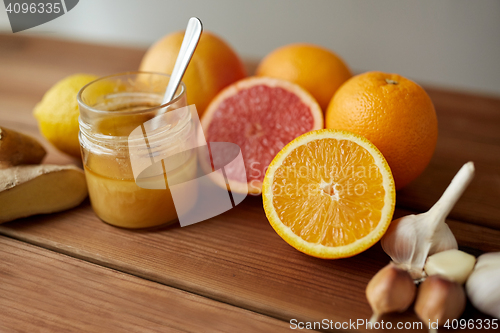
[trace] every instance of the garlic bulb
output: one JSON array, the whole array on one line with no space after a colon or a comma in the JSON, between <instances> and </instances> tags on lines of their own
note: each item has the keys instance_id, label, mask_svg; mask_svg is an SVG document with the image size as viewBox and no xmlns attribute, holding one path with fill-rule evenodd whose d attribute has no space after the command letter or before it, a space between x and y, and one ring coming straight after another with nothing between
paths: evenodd
<instances>
[{"instance_id":1,"label":"garlic bulb","mask_svg":"<svg viewBox=\"0 0 500 333\"><path fill-rule=\"evenodd\" d=\"M466 288L467 294L472 304L478 309L483 312L499 319L500 319L500 252L496 252L492 253L488 253L478 256L476 266L466 282Z\"/></svg>"},{"instance_id":2,"label":"garlic bulb","mask_svg":"<svg viewBox=\"0 0 500 333\"><path fill-rule=\"evenodd\" d=\"M395 264L409 272L414 279L420 279L426 276L423 269L428 256L435 253L451 249L457 249L458 247L455 237L444 220L474 176L474 163L468 162L461 168L437 203L427 212L422 214L405 216L392 222L388 230L381 241L382 246L384 250L392 259Z\"/></svg>"}]
</instances>

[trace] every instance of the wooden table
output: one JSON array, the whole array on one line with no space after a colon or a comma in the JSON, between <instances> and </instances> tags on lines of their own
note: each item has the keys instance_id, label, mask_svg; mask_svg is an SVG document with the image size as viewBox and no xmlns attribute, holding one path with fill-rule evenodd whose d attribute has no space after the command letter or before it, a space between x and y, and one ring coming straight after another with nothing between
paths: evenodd
<instances>
[{"instance_id":1,"label":"wooden table","mask_svg":"<svg viewBox=\"0 0 500 333\"><path fill-rule=\"evenodd\" d=\"M87 201L75 209L56 214L36 216L0 225L0 332L273 332L290 331L290 320L294 318L302 322L327 320L340 323L370 318L371 313L364 291L368 280L390 260L378 245L353 258L329 261L312 258L291 248L273 231L265 217L260 197L250 197L234 209L207 221L182 229L178 225L153 231L133 231L116 228L103 223L96 217ZM475 162L477 172L475 178L450 215L448 222L462 249L476 255L486 251L500 251L500 99L428 88L438 114L440 135L435 154L427 170L409 186L397 194L396 217L426 210L437 200L461 165L470 160ZM49 150L45 163L78 163L49 146L39 134L32 110L47 89L63 77L80 72L103 75L137 69L144 50L67 42L8 34L0 36L0 125L36 136ZM412 310L384 317L385 322L418 321ZM469 305L462 318L487 318ZM367 331L349 327L343 331Z\"/></svg>"}]
</instances>

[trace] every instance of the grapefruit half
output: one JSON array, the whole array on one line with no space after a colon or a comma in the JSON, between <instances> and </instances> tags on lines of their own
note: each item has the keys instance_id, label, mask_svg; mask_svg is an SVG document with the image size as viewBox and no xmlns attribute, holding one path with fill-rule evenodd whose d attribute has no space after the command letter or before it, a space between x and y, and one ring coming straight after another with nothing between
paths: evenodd
<instances>
[{"instance_id":1,"label":"grapefruit half","mask_svg":"<svg viewBox=\"0 0 500 333\"><path fill-rule=\"evenodd\" d=\"M262 183L268 166L279 151L286 145L297 137L307 132L323 128L323 116L321 108L315 99L305 90L296 84L279 79L264 77L251 77L236 82L222 90L211 102L202 117L201 122L205 137L207 142L229 142L237 144L241 150L245 167L245 174L238 170L225 170L227 178L231 180L231 191L238 193L248 193L256 195L262 193Z\"/></svg>"}]
</instances>

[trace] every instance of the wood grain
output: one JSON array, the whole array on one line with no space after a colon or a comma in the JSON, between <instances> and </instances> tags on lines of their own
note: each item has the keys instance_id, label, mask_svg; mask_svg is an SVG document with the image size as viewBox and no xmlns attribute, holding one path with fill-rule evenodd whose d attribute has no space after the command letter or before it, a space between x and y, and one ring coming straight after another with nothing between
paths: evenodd
<instances>
[{"instance_id":1,"label":"wood grain","mask_svg":"<svg viewBox=\"0 0 500 333\"><path fill-rule=\"evenodd\" d=\"M215 301L112 270L37 247L4 237L0 237L0 329L1 333L20 332L96 332L136 332L140 333L153 332L289 332L289 323L281 321Z\"/></svg>"},{"instance_id":2,"label":"wood grain","mask_svg":"<svg viewBox=\"0 0 500 333\"><path fill-rule=\"evenodd\" d=\"M439 122L439 138L434 156L425 172L407 187L398 192L397 199L398 206L420 211L428 210L439 198L446 188L455 174L465 162L472 161L476 164L476 176L454 208L449 217L496 229L500 229L500 164L500 99L472 95L461 93L454 93L441 90L427 89L435 105Z\"/></svg>"},{"instance_id":3,"label":"wood grain","mask_svg":"<svg viewBox=\"0 0 500 333\"><path fill-rule=\"evenodd\" d=\"M294 317L306 322L327 319L339 322L370 318L371 312L365 298L364 289L371 276L390 260L378 245L354 258L332 261L321 260L301 254L283 242L271 228L264 215L260 197L247 199L236 208L208 221L184 228L176 226L156 230L134 231L115 228L105 224L95 217L88 202L71 211L45 216L38 216L1 225L0 233L34 244L153 281L287 321ZM397 205L410 210L396 210L396 216L426 209L435 202L460 166L470 159L476 163L477 176L451 214L460 221L449 221L461 247L472 253L500 250L500 209L497 204L500 200L499 181L500 177L499 100L495 99L428 89L435 104L440 123L440 135L435 155L425 173L407 188L398 193ZM137 68L143 50L126 49L15 36L0 36L0 121L2 125L40 137L30 111L46 89L64 76L78 72L89 72L103 75ZM50 148L47 163L78 163ZM410 312L385 318L392 321L407 320L415 321L416 317ZM479 317L478 312L469 307L464 318Z\"/></svg>"},{"instance_id":4,"label":"wood grain","mask_svg":"<svg viewBox=\"0 0 500 333\"><path fill-rule=\"evenodd\" d=\"M100 221L91 211L89 205L83 205L73 210L62 213L23 219L0 226L0 233L40 246L180 289L287 321L294 318L304 321L319 321L326 318L338 322L370 318L371 311L366 301L364 292L367 282L381 268L388 263L389 259L378 245L353 258L329 261L310 257L298 252L280 239L267 222L259 198L253 197L247 199L234 209L208 221L183 228L173 226L155 230L134 231L112 227ZM461 222L449 221L449 225L464 249L475 254L485 251L500 251L500 231L490 229ZM385 320L418 320L409 312L402 315L388 316ZM396 216L402 216L410 212L398 210ZM477 312L470 312L465 317L478 316Z\"/></svg>"},{"instance_id":5,"label":"wood grain","mask_svg":"<svg viewBox=\"0 0 500 333\"><path fill-rule=\"evenodd\" d=\"M496 98L447 91L442 89L426 88L435 105L439 121L439 138L434 156L428 168L418 179L397 194L397 206L418 211L426 211L438 199L458 169L466 162L470 160L475 162L477 172L475 178L454 209L451 217L500 230L500 137L500 99ZM36 103L41 100L43 93L59 80L69 75L80 72L105 75L137 69L145 50L121 47L115 47L31 37L0 34L0 122L4 126L28 133L42 140L31 112ZM49 152L46 163L79 163L57 151L45 142L45 145ZM258 61L246 61L248 73L252 74Z\"/></svg>"}]
</instances>

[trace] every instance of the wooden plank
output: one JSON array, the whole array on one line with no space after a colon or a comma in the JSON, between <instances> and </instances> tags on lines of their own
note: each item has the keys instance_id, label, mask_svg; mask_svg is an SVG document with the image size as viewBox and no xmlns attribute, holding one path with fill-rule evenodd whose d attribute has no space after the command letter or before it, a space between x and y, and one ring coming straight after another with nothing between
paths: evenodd
<instances>
[{"instance_id":1,"label":"wooden plank","mask_svg":"<svg viewBox=\"0 0 500 333\"><path fill-rule=\"evenodd\" d=\"M1 61L0 70L2 80L0 80L0 91L13 92L19 95L28 95L34 98L40 99L46 90L59 80L69 75L77 73L88 73L103 76L121 72L137 70L145 50L139 49L81 43L45 38L39 38L8 34L0 34L0 57Z\"/></svg>"},{"instance_id":2,"label":"wooden plank","mask_svg":"<svg viewBox=\"0 0 500 333\"><path fill-rule=\"evenodd\" d=\"M318 321L327 318L336 322L370 318L370 309L365 298L364 291L369 279L390 260L378 245L359 255L348 259L328 261L310 257L297 251L281 240L268 223L263 212L260 198L253 197L246 200L234 209L210 220L184 228L173 226L155 230L137 231L115 228L104 223L91 213L88 203L68 212L24 219L0 225L0 233L31 243L170 286L287 321L294 318L304 321ZM476 254L485 251L500 251L500 231L451 220L450 225L461 246ZM408 312L402 315L389 316L387 320L397 321L402 320L416 321L415 316ZM398 210L397 217L410 212ZM471 311L466 317L477 316L477 312Z\"/></svg>"},{"instance_id":3,"label":"wooden plank","mask_svg":"<svg viewBox=\"0 0 500 333\"><path fill-rule=\"evenodd\" d=\"M259 332L289 332L289 323L285 322L222 303L109 269L0 236L0 329L1 333L18 332L141 332Z\"/></svg>"},{"instance_id":4,"label":"wooden plank","mask_svg":"<svg viewBox=\"0 0 500 333\"><path fill-rule=\"evenodd\" d=\"M497 203L500 199L500 99L429 88L427 90L435 104L438 115L440 135L434 157L426 171L416 180L406 188L398 192L397 206L419 211L427 210L437 200L461 165L470 160L475 161L477 172L476 177L453 211L451 217L500 230L500 207ZM33 135L43 140L37 130L36 120L31 116L31 111L46 90L63 77L80 72L104 75L137 69L145 50L138 49L79 43L57 40L0 34L0 98L2 102L0 110L0 120L3 126L10 127ZM46 163L78 163L45 144L50 152ZM248 72L253 74L257 61L247 61Z\"/></svg>"},{"instance_id":5,"label":"wooden plank","mask_svg":"<svg viewBox=\"0 0 500 333\"><path fill-rule=\"evenodd\" d=\"M437 201L448 185L455 174L465 162L471 161L475 162L476 172L475 177L451 213L450 217L496 229L500 229L500 172L500 99L472 95L461 93L455 93L434 89L427 89L435 105L439 121L439 138L435 153L430 164L423 174L408 186L398 192L397 201L398 206L420 211L426 211Z\"/></svg>"},{"instance_id":6,"label":"wooden plank","mask_svg":"<svg viewBox=\"0 0 500 333\"><path fill-rule=\"evenodd\" d=\"M72 211L46 216L28 218L0 226L0 233L155 281L285 320L293 318L312 321L327 318L336 321L367 319L371 314L364 296L364 287L373 274L389 261L378 245L356 257L344 260L326 261L306 256L296 251L283 242L270 227L263 212L260 198L249 198L234 210L205 222L185 228L173 227L151 231L133 231L114 228L96 219L87 203ZM478 225L449 221L461 245L472 252L500 250L500 231L477 226L481 223L498 229L500 218L496 204L500 195L494 188L498 173L498 145L496 109L498 100L479 97L472 98L472 102L461 102L459 107L452 102L455 98L469 100L467 95L441 93L430 90L440 118L440 137L435 157L430 166L420 179L398 194L398 205L423 210L436 200L461 164L470 159L475 160L478 173L475 182L481 180L480 185L472 185L454 211L454 216L464 217ZM142 51L83 44L62 42L21 37L0 36L0 99L2 103L0 118L4 126L20 129L37 136L36 124L31 115L31 109L46 89L63 76L81 71L102 74L108 69L117 72L137 65ZM52 150L47 159L53 163L66 163L70 159ZM409 312L402 315L389 316L390 320L415 320L414 316ZM464 317L476 317L478 313L471 310ZM463 125L464 121L472 121L473 130ZM474 118L475 108L478 104L480 117ZM26 88L29 77L33 77L32 87ZM60 61L54 60L68 54L73 55ZM457 107L460 111L456 119L453 113ZM38 53L43 60L38 67ZM398 209L397 214L407 213ZM3 108L7 100L9 108Z\"/></svg>"}]
</instances>

